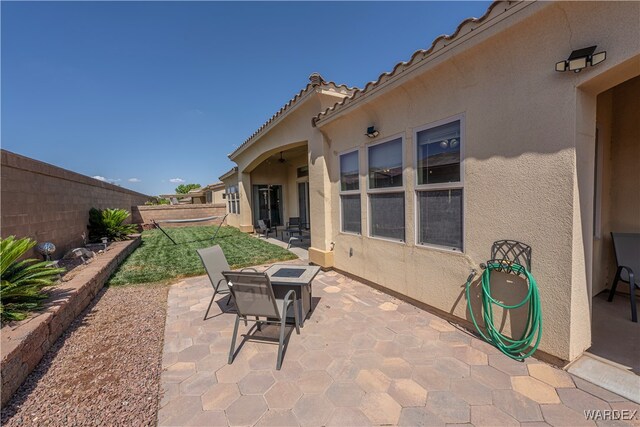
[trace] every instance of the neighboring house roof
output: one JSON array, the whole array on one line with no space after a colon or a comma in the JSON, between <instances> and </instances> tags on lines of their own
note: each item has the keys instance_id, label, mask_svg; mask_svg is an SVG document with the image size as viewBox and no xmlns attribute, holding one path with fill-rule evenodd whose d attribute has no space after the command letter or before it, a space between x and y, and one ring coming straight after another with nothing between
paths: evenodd
<instances>
[{"instance_id":1,"label":"neighboring house roof","mask_svg":"<svg viewBox=\"0 0 640 427\"><path fill-rule=\"evenodd\" d=\"M496 16L505 12L514 6L523 2L515 1L502 1L498 0L493 2L488 8L484 15L479 18L467 18L459 24L453 34L449 35L442 35L436 38L428 49L421 49L416 51L407 62L398 62L390 72L382 73L377 80L367 83L363 89L355 89L352 95L345 98L322 112L312 119L314 127L317 122L327 118L344 108L348 105L361 98L377 87L415 67L430 56L435 51L447 46L463 33L466 34L475 30L478 25L490 20Z\"/></svg>"},{"instance_id":2,"label":"neighboring house roof","mask_svg":"<svg viewBox=\"0 0 640 427\"><path fill-rule=\"evenodd\" d=\"M238 171L238 167L236 166L235 166L231 168L231 169L220 176L219 179L222 180L226 179L230 177Z\"/></svg>"},{"instance_id":3,"label":"neighboring house roof","mask_svg":"<svg viewBox=\"0 0 640 427\"><path fill-rule=\"evenodd\" d=\"M222 182L215 182L217 183L210 184L206 186L202 189L204 191L215 190L224 188L225 184Z\"/></svg>"},{"instance_id":4,"label":"neighboring house roof","mask_svg":"<svg viewBox=\"0 0 640 427\"><path fill-rule=\"evenodd\" d=\"M250 144L254 141L273 124L276 119L284 115L300 102L301 99L305 98L308 94L313 92L313 89L320 86L326 89L340 93L347 96L358 90L357 88L337 84L331 81L325 81L319 73L314 73L309 76L310 83L296 95L261 126L248 138L238 147L234 151L227 156L232 159L236 154L246 146Z\"/></svg>"}]
</instances>

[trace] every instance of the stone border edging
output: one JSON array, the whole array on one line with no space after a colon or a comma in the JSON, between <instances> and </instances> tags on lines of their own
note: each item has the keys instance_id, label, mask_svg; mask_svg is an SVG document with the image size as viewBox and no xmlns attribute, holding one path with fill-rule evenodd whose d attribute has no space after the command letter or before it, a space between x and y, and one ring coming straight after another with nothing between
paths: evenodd
<instances>
[{"instance_id":1,"label":"stone border edging","mask_svg":"<svg viewBox=\"0 0 640 427\"><path fill-rule=\"evenodd\" d=\"M51 297L45 304L45 309L22 321L3 326L1 330L1 358L0 367L2 380L1 405L4 406L30 373L38 364L48 350L95 297L115 270L141 243L141 235L136 235L132 240L112 243L109 251L99 256L70 280L55 287L51 293Z\"/></svg>"}]
</instances>

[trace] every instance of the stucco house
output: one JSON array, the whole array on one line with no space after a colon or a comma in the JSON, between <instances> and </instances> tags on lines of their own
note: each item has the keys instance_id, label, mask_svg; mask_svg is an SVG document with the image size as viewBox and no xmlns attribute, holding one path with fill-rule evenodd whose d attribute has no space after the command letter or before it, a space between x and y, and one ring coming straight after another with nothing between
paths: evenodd
<instances>
[{"instance_id":1,"label":"stucco house","mask_svg":"<svg viewBox=\"0 0 640 427\"><path fill-rule=\"evenodd\" d=\"M610 231L640 233L640 2L504 2L494 2L483 17L462 22L451 35L441 37L361 89L325 81L319 74L313 74L308 85L228 156L237 166L220 177L226 188L230 224L251 233L258 220L267 218L279 225L298 216L310 224L309 261L356 277L467 325L470 319L462 289L470 270L488 259L492 241L514 238L533 247L532 272L539 283L544 319L544 330L539 354L560 364L574 360L592 345L591 319L594 297L610 285L616 270ZM504 318L507 328L519 322L517 316Z\"/></svg>"}]
</instances>

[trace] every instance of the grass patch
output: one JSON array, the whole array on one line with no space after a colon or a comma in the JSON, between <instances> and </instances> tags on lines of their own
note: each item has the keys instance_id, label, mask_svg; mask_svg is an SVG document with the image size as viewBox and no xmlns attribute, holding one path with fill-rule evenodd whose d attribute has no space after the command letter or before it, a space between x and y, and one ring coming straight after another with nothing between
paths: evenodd
<instances>
[{"instance_id":1,"label":"grass patch","mask_svg":"<svg viewBox=\"0 0 640 427\"><path fill-rule=\"evenodd\" d=\"M160 282L178 278L206 274L196 250L216 244L220 245L232 269L286 260L296 259L296 255L280 247L250 236L235 228L226 226L221 228L214 242L210 240L218 226L194 226L192 227L171 228L166 232L177 242L176 246L158 229L144 231L142 235L142 243L121 265L109 280L108 285L115 285Z\"/></svg>"}]
</instances>

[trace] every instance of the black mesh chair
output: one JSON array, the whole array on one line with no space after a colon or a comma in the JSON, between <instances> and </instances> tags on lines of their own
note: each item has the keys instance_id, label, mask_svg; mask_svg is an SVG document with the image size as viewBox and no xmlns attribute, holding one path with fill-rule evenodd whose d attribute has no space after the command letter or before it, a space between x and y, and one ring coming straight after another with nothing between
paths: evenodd
<instances>
[{"instance_id":1,"label":"black mesh chair","mask_svg":"<svg viewBox=\"0 0 640 427\"><path fill-rule=\"evenodd\" d=\"M224 271L223 274L228 284L236 305L237 313L228 360L229 365L233 362L237 335L240 320L244 321L246 326L248 321L255 322L256 330L261 331L261 324L280 324L280 331L278 345L278 353L276 367L277 371L281 368L285 339L286 320L288 315L294 317L296 333L300 334L298 312L295 308L296 295L294 290L290 290L283 299L276 299L268 276L264 273L243 271L243 272ZM265 340L275 340L268 337L251 336L251 331L244 336L243 340L250 338ZM254 321L248 317L255 317Z\"/></svg>"},{"instance_id":2,"label":"black mesh chair","mask_svg":"<svg viewBox=\"0 0 640 427\"><path fill-rule=\"evenodd\" d=\"M612 302L619 280L629 284L632 321L638 323L635 293L635 287L640 288L640 233L612 233L615 255L618 268L609 294L608 301Z\"/></svg>"}]
</instances>

